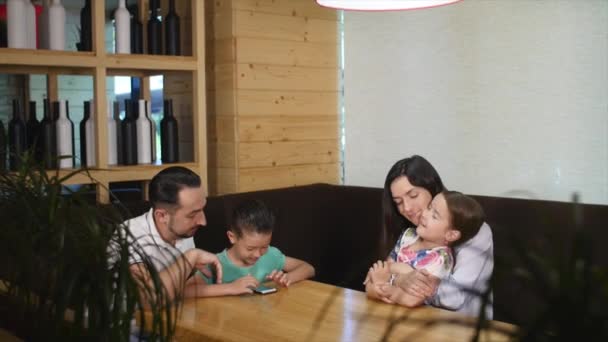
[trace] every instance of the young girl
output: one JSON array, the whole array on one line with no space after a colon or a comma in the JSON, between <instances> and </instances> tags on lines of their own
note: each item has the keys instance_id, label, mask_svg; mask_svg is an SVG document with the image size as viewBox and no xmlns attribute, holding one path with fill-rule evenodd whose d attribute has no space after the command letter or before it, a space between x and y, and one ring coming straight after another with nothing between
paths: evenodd
<instances>
[{"instance_id":1,"label":"young girl","mask_svg":"<svg viewBox=\"0 0 608 342\"><path fill-rule=\"evenodd\" d=\"M386 296L383 286L387 283L392 286L400 274L406 274L416 269L425 269L432 275L440 279L448 277L451 272L455 262L451 248L467 241L477 233L484 221L483 209L475 200L458 192L452 191L443 191L434 197L429 206L422 214L418 227L405 229L386 262L378 261L371 267L366 280L366 291L369 297L378 299ZM419 299L404 293L399 303L406 306L415 306L421 303Z\"/></svg>"},{"instance_id":2,"label":"young girl","mask_svg":"<svg viewBox=\"0 0 608 342\"><path fill-rule=\"evenodd\" d=\"M215 279L209 279L203 276L208 285L201 288L202 296L236 295L250 293L262 283L268 281L273 281L278 285L286 287L299 281L313 277L315 272L314 268L304 261L286 256L270 244L275 223L275 217L271 210L261 201L253 200L244 202L237 207L233 213L231 224L227 234L232 246L217 255L222 265L222 284L213 284Z\"/></svg>"}]
</instances>

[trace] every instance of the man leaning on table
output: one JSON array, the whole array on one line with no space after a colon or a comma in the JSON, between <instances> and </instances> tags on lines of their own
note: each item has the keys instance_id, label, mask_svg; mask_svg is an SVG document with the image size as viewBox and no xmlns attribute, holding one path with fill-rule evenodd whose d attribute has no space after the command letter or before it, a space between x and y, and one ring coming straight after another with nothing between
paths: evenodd
<instances>
[{"instance_id":1,"label":"man leaning on table","mask_svg":"<svg viewBox=\"0 0 608 342\"><path fill-rule=\"evenodd\" d=\"M203 210L206 204L206 196L199 176L189 169L182 167L170 167L158 173L151 181L149 185L149 195L151 206L149 211L125 222L134 238L145 255L130 253L130 271L139 279L144 279L151 282L142 263L145 256L160 271L159 276L171 299L179 293L183 285L184 292L180 296L187 298L196 296L199 286L206 286L205 282L199 277L190 277L194 269L198 269L204 272L208 272L206 265L213 265L220 276L217 282L221 282L221 265L216 255L200 249L195 248L193 237L197 230L206 224L206 219Z\"/></svg>"}]
</instances>

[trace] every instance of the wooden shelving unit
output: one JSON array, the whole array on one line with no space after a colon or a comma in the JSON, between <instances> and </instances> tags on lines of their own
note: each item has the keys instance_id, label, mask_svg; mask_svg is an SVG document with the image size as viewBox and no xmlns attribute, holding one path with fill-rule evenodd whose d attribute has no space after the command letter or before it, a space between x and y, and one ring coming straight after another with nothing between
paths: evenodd
<instances>
[{"instance_id":1,"label":"wooden shelving unit","mask_svg":"<svg viewBox=\"0 0 608 342\"><path fill-rule=\"evenodd\" d=\"M110 202L109 184L113 182L149 180L166 165L109 166L107 146L107 107L106 84L108 76L120 75L142 77L143 83L141 97L149 100L149 76L178 72L183 73L190 82L192 118L192 137L193 161L171 165L180 165L191 169L200 175L205 185L207 184L206 97L205 80L204 1L192 0L185 2L188 10L180 13L183 22L191 23L191 27L182 27L182 34L191 34L191 56L171 56L112 54L106 53L104 34L105 27L105 1L93 1L92 17L93 21L93 52L60 51L0 48L0 73L23 74L47 74L47 96L52 100L57 100L57 75L92 75L94 87L93 93L95 113L105 113L101 115L95 115L96 139L96 169L78 175L69 180L69 184L96 184L97 201L101 203ZM140 0L140 14L143 20L148 4L147 0ZM74 171L62 169L57 171L49 170L50 173L56 172L60 177Z\"/></svg>"}]
</instances>

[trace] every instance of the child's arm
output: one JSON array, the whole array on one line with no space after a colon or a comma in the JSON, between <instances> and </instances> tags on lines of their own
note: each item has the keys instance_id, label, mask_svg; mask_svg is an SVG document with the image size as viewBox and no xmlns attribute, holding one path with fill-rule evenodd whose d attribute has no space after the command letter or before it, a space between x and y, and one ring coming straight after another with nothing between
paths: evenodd
<instances>
[{"instance_id":1,"label":"child's arm","mask_svg":"<svg viewBox=\"0 0 608 342\"><path fill-rule=\"evenodd\" d=\"M402 306L409 307L416 307L421 305L424 303L425 297L416 296L402 290L401 288L387 284L383 284L379 286L379 292L386 293L385 301L391 303L396 303Z\"/></svg>"},{"instance_id":2,"label":"child's arm","mask_svg":"<svg viewBox=\"0 0 608 342\"><path fill-rule=\"evenodd\" d=\"M311 278L315 275L315 270L313 266L306 262L302 260L285 256L285 262L283 270L275 270L270 273L267 277L267 279L271 280L278 284L286 287L290 285L299 281Z\"/></svg>"},{"instance_id":3,"label":"child's arm","mask_svg":"<svg viewBox=\"0 0 608 342\"><path fill-rule=\"evenodd\" d=\"M208 284L200 277L196 276L189 280L185 289L185 298L204 297L210 297L232 295L249 294L253 293L253 289L259 287L259 283L252 275L248 275L234 281L234 282L223 284Z\"/></svg>"}]
</instances>

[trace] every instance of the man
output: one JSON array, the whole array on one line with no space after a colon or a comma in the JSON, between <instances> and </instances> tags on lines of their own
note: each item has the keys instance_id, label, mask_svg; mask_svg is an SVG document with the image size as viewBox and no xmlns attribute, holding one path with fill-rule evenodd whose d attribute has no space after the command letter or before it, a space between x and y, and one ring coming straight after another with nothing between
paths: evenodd
<instances>
[{"instance_id":1,"label":"man","mask_svg":"<svg viewBox=\"0 0 608 342\"><path fill-rule=\"evenodd\" d=\"M149 185L149 196L152 207L149 211L140 216L131 219L125 222L135 240L140 247L139 252L131 253L129 261L131 272L141 281L148 286L152 286L152 282L143 263L149 261L160 271L159 276L168 293L170 300L178 294L185 298L197 296L200 286L205 286L204 281L198 277L190 277L194 268L208 274L207 265L212 264L220 276L217 281L221 283L221 265L216 255L202 250L195 248L193 237L197 230L206 224L206 219L203 210L206 204L206 196L199 176L187 168L181 167L170 167L158 173L151 181Z\"/></svg>"}]
</instances>

